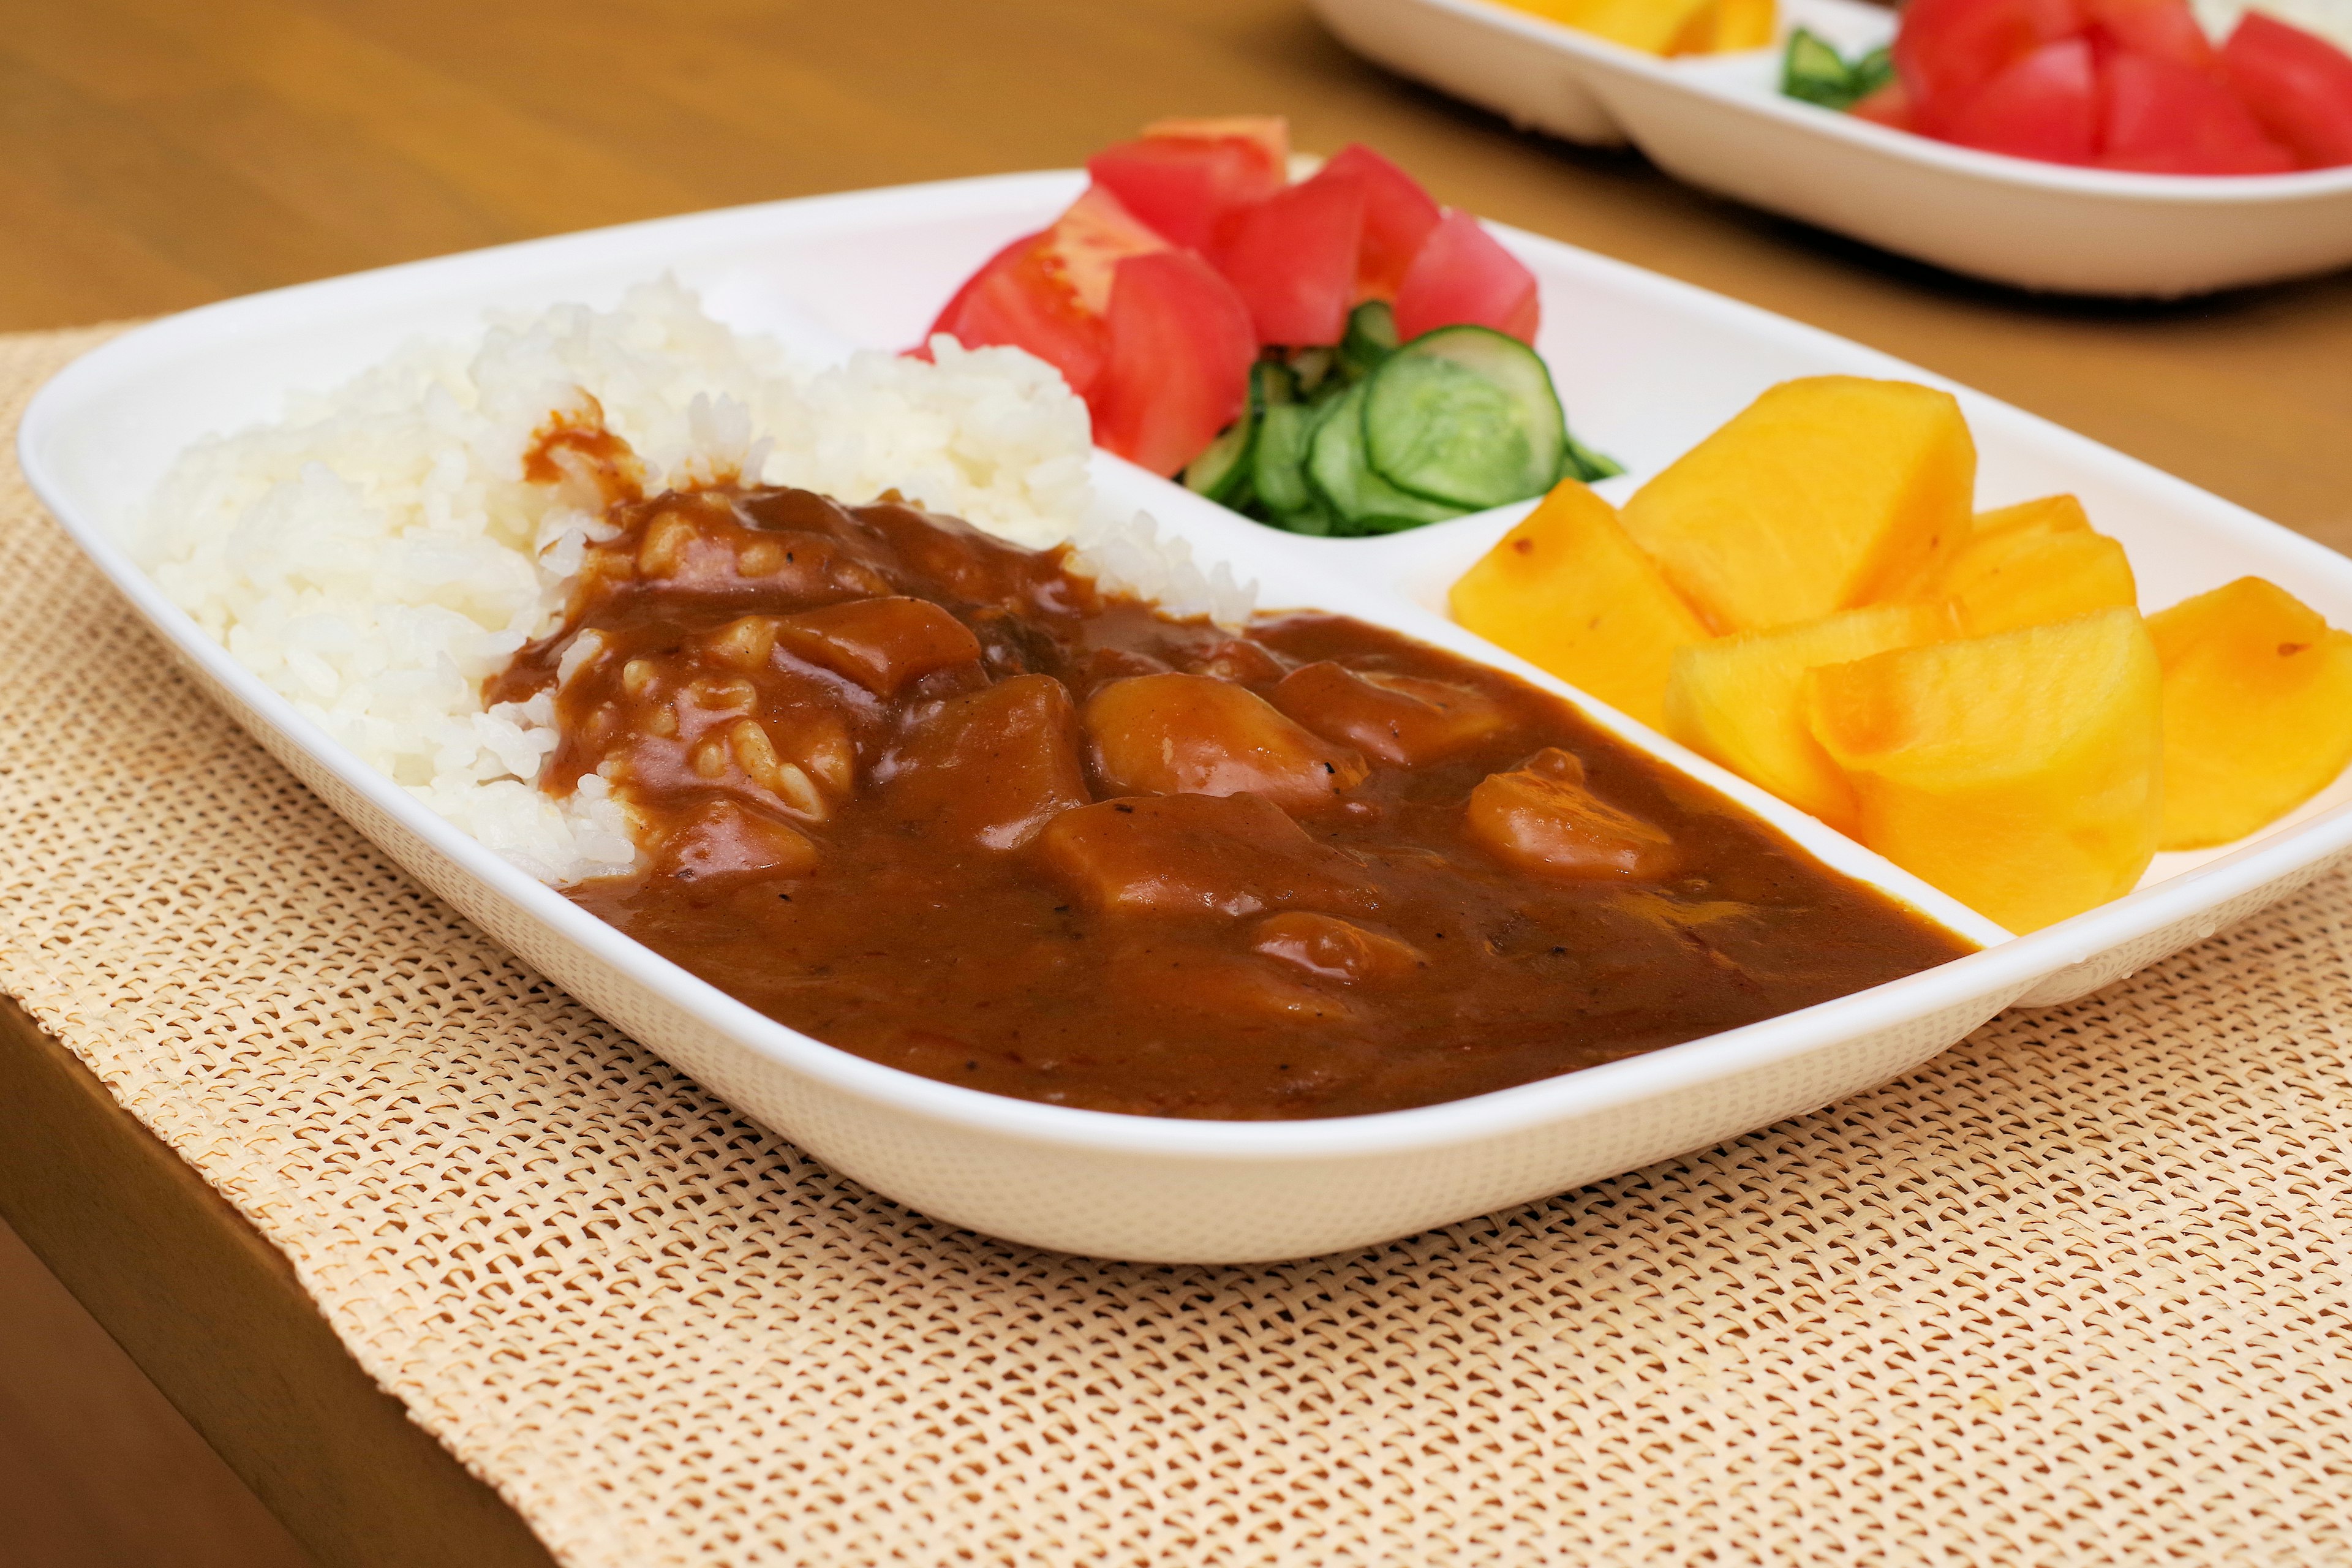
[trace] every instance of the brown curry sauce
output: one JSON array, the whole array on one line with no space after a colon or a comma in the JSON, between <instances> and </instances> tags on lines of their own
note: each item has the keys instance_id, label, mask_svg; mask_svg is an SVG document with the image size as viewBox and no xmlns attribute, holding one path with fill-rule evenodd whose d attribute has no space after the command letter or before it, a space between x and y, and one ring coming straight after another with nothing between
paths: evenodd
<instances>
[{"instance_id":1,"label":"brown curry sauce","mask_svg":"<svg viewBox=\"0 0 2352 1568\"><path fill-rule=\"evenodd\" d=\"M1261 616L1243 632L1167 617L1066 570L1064 551L1029 552L893 500L850 509L805 491L721 486L613 504L618 536L592 549L562 625L490 683L492 700L520 700L555 682L562 742L541 783L561 793L600 768L640 823L640 871L569 889L581 905L756 1009L843 1049L936 1079L1025 1099L1123 1112L1226 1119L1318 1117L1392 1110L1499 1089L1753 1022L1918 971L1971 950L1965 941L1819 863L1752 815L1611 738L1564 702L1509 676L1366 623L1318 613ZM614 475L613 455L571 438L575 455Z\"/></svg>"}]
</instances>

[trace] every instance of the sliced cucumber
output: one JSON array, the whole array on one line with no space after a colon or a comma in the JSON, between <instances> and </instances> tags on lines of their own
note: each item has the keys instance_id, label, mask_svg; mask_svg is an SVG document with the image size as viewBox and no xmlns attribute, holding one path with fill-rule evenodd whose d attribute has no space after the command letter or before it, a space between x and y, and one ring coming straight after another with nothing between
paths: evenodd
<instances>
[{"instance_id":1,"label":"sliced cucumber","mask_svg":"<svg viewBox=\"0 0 2352 1568\"><path fill-rule=\"evenodd\" d=\"M1222 432L1182 472L1182 481L1188 489L1211 500L1228 505L1236 505L1238 493L1251 476L1250 457L1259 422L1247 408L1242 416Z\"/></svg>"},{"instance_id":2,"label":"sliced cucumber","mask_svg":"<svg viewBox=\"0 0 2352 1568\"><path fill-rule=\"evenodd\" d=\"M1296 533L1312 536L1329 536L1338 530L1339 521L1318 497L1310 497L1307 506L1296 510L1275 512L1269 516L1273 525Z\"/></svg>"},{"instance_id":3,"label":"sliced cucumber","mask_svg":"<svg viewBox=\"0 0 2352 1568\"><path fill-rule=\"evenodd\" d=\"M1885 47L1859 56L1849 63L1832 44L1802 26L1792 33L1784 54L1780 91L1785 95L1836 110L1846 110L1886 85L1894 77L1890 52Z\"/></svg>"},{"instance_id":4,"label":"sliced cucumber","mask_svg":"<svg viewBox=\"0 0 2352 1568\"><path fill-rule=\"evenodd\" d=\"M1300 396L1300 380L1289 367L1277 360L1263 359L1252 365L1249 382L1250 411L1262 414L1268 407L1298 403Z\"/></svg>"},{"instance_id":5,"label":"sliced cucumber","mask_svg":"<svg viewBox=\"0 0 2352 1568\"><path fill-rule=\"evenodd\" d=\"M1297 380L1300 396L1311 400L1329 382L1338 362L1336 349L1329 347L1314 347L1293 351L1286 363Z\"/></svg>"},{"instance_id":6,"label":"sliced cucumber","mask_svg":"<svg viewBox=\"0 0 2352 1568\"><path fill-rule=\"evenodd\" d=\"M1315 500L1305 469L1308 441L1317 415L1307 405L1284 403L1266 408L1252 455L1251 484L1260 502L1276 515L1305 511Z\"/></svg>"},{"instance_id":7,"label":"sliced cucumber","mask_svg":"<svg viewBox=\"0 0 2352 1568\"><path fill-rule=\"evenodd\" d=\"M1367 460L1381 476L1401 489L1461 509L1478 510L1541 494L1560 476L1567 449L1566 424L1547 368L1532 349L1507 335L1483 327L1462 325L1433 330L1395 351L1364 384L1364 437Z\"/></svg>"},{"instance_id":8,"label":"sliced cucumber","mask_svg":"<svg viewBox=\"0 0 2352 1568\"><path fill-rule=\"evenodd\" d=\"M1567 437L1562 476L1590 483L1625 473L1623 466L1615 460L1585 446L1571 434Z\"/></svg>"},{"instance_id":9,"label":"sliced cucumber","mask_svg":"<svg viewBox=\"0 0 2352 1568\"><path fill-rule=\"evenodd\" d=\"M1460 516L1465 508L1403 491L1374 470L1369 461L1366 443L1368 393L1373 382L1357 384L1322 408L1311 436L1306 468L1315 490L1337 515L1335 532L1348 533L1385 532Z\"/></svg>"},{"instance_id":10,"label":"sliced cucumber","mask_svg":"<svg viewBox=\"0 0 2352 1568\"><path fill-rule=\"evenodd\" d=\"M1339 365L1351 381L1370 375L1399 345L1400 339L1391 307L1383 300L1368 300L1353 308L1339 352Z\"/></svg>"}]
</instances>

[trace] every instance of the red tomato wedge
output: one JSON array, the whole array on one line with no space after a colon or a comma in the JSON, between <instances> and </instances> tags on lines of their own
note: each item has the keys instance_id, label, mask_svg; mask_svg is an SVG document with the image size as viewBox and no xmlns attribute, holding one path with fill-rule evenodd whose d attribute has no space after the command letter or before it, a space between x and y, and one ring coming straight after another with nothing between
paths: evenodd
<instances>
[{"instance_id":1,"label":"red tomato wedge","mask_svg":"<svg viewBox=\"0 0 2352 1568\"><path fill-rule=\"evenodd\" d=\"M1892 47L1893 59L1922 129L1939 135L1944 117L1999 74L2042 47L2079 36L2086 20L2078 0L1910 0Z\"/></svg>"},{"instance_id":2,"label":"red tomato wedge","mask_svg":"<svg viewBox=\"0 0 2352 1568\"><path fill-rule=\"evenodd\" d=\"M1091 186L1049 229L1007 246L973 275L950 300L930 331L950 332L968 348L1002 345L1019 346L1055 365L1076 394L1087 398L1102 368L1108 343L1105 319L1117 265L1128 257L1168 250L1169 243L1139 222L1106 190Z\"/></svg>"},{"instance_id":3,"label":"red tomato wedge","mask_svg":"<svg viewBox=\"0 0 2352 1568\"><path fill-rule=\"evenodd\" d=\"M1270 166L1282 171L1286 180L1290 148L1286 120L1280 116L1243 115L1216 117L1168 117L1146 124L1142 133L1145 138L1239 140L1256 143Z\"/></svg>"},{"instance_id":4,"label":"red tomato wedge","mask_svg":"<svg viewBox=\"0 0 2352 1568\"><path fill-rule=\"evenodd\" d=\"M1308 180L1285 189L1233 215L1213 254L1216 265L1247 306L1259 342L1293 346L1335 345L1343 334L1356 289L1367 203L1363 181L1350 173L1326 169Z\"/></svg>"},{"instance_id":5,"label":"red tomato wedge","mask_svg":"<svg viewBox=\"0 0 2352 1568\"><path fill-rule=\"evenodd\" d=\"M1489 327L1531 344L1539 324L1540 310L1536 278L1467 214L1450 210L1423 246L1400 286L1393 305L1398 333L1404 342L1442 325L1473 324Z\"/></svg>"},{"instance_id":6,"label":"red tomato wedge","mask_svg":"<svg viewBox=\"0 0 2352 1568\"><path fill-rule=\"evenodd\" d=\"M1045 231L1039 231L1015 239L993 255L961 285L923 335L923 342L908 353L928 359L928 345L931 337L942 332L956 335L958 323L970 300L996 271L1011 266L1021 253L1043 239Z\"/></svg>"},{"instance_id":7,"label":"red tomato wedge","mask_svg":"<svg viewBox=\"0 0 2352 1568\"><path fill-rule=\"evenodd\" d=\"M1896 130L1908 132L1916 129L1914 113L1908 91L1899 79L1888 82L1853 105L1849 112L1853 116Z\"/></svg>"},{"instance_id":8,"label":"red tomato wedge","mask_svg":"<svg viewBox=\"0 0 2352 1568\"><path fill-rule=\"evenodd\" d=\"M2306 168L2352 164L2352 57L2318 37L2251 10L2243 15L2221 53L2225 70L2238 95L2273 138L2287 146Z\"/></svg>"},{"instance_id":9,"label":"red tomato wedge","mask_svg":"<svg viewBox=\"0 0 2352 1568\"><path fill-rule=\"evenodd\" d=\"M2199 174L2238 174L2284 172L2294 168L2294 155L2271 137L2223 79L2177 61L2126 53L2107 60L2102 72L2105 99L2099 163L2109 167L2152 173Z\"/></svg>"},{"instance_id":10,"label":"red tomato wedge","mask_svg":"<svg viewBox=\"0 0 2352 1568\"><path fill-rule=\"evenodd\" d=\"M1170 242L1137 218L1113 193L1099 185L1090 185L1045 234L1046 261L1067 284L1082 309L1099 316L1108 310L1116 267L1128 257L1170 249Z\"/></svg>"},{"instance_id":11,"label":"red tomato wedge","mask_svg":"<svg viewBox=\"0 0 2352 1568\"><path fill-rule=\"evenodd\" d=\"M2043 46L2000 72L1946 114L1941 128L1945 139L1962 145L2048 162L2083 164L2093 161L2098 127L2097 88L2092 47L2087 39L2076 38Z\"/></svg>"},{"instance_id":12,"label":"red tomato wedge","mask_svg":"<svg viewBox=\"0 0 2352 1568\"><path fill-rule=\"evenodd\" d=\"M1129 258L1117 269L1108 316L1108 354L1092 406L1096 444L1163 476L1173 476L1203 450L1244 408L1248 374L1259 349L1247 310L1228 282L1196 254L1171 250Z\"/></svg>"},{"instance_id":13,"label":"red tomato wedge","mask_svg":"<svg viewBox=\"0 0 2352 1568\"><path fill-rule=\"evenodd\" d=\"M1360 183L1364 192L1363 235L1356 282L1357 297L1392 300L1415 256L1443 219L1440 207L1418 183L1391 162L1361 143L1349 143L1324 164L1323 175L1352 178Z\"/></svg>"},{"instance_id":14,"label":"red tomato wedge","mask_svg":"<svg viewBox=\"0 0 2352 1568\"><path fill-rule=\"evenodd\" d=\"M962 287L930 330L949 333L968 348L1011 346L1022 348L1054 365L1076 395L1087 397L1098 376L1108 350L1108 335L1100 315L1083 310L1066 282L1045 260L1045 233L1014 242L992 258Z\"/></svg>"},{"instance_id":15,"label":"red tomato wedge","mask_svg":"<svg viewBox=\"0 0 2352 1568\"><path fill-rule=\"evenodd\" d=\"M2220 58L2185 0L2081 0L2094 30L2122 52L2168 60L2212 74L2220 73Z\"/></svg>"},{"instance_id":16,"label":"red tomato wedge","mask_svg":"<svg viewBox=\"0 0 2352 1568\"><path fill-rule=\"evenodd\" d=\"M1287 181L1286 128L1280 120L1160 121L1140 139L1111 144L1088 159L1087 168L1096 184L1114 193L1132 214L1176 246L1207 251L1230 215L1282 189Z\"/></svg>"}]
</instances>

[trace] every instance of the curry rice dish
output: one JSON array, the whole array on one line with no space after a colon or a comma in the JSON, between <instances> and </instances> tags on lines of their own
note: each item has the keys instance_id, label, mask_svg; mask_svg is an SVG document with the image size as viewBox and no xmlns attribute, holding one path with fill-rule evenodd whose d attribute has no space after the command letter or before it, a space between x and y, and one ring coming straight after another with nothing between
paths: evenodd
<instances>
[{"instance_id":1,"label":"curry rice dish","mask_svg":"<svg viewBox=\"0 0 2352 1568\"><path fill-rule=\"evenodd\" d=\"M568 889L581 905L730 994L794 1028L881 1063L1012 1097L1114 1111L1223 1120L1321 1117L1402 1109L1495 1090L1751 1023L1925 969L1971 950L1965 941L1818 862L1757 817L1607 735L1564 702L1514 678L1361 621L1318 613L1260 616L1241 631L1166 615L1069 569L1066 548L1030 551L894 500L849 508L806 490L731 483L641 497L620 444L600 430L556 425L531 458L603 472L618 532L590 549L561 624L490 681L488 700L522 703L552 689L560 742L540 784L559 796L599 778L638 824L639 866Z\"/></svg>"}]
</instances>

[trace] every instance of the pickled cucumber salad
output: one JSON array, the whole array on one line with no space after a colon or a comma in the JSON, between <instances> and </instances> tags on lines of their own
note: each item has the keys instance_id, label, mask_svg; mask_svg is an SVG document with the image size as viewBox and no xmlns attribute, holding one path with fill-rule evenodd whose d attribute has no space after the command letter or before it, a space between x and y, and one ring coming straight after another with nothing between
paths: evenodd
<instances>
[{"instance_id":1,"label":"pickled cucumber salad","mask_svg":"<svg viewBox=\"0 0 2352 1568\"><path fill-rule=\"evenodd\" d=\"M1339 347L1268 351L1252 369L1246 410L1181 475L1188 488L1258 521L1303 534L1345 537L1399 531L1542 494L1565 477L1590 482L1624 470L1572 438L1547 368L1533 349L1503 332L1470 324L1440 327L1400 344L1393 309L1370 300L1355 307Z\"/></svg>"},{"instance_id":2,"label":"pickled cucumber salad","mask_svg":"<svg viewBox=\"0 0 2352 1568\"><path fill-rule=\"evenodd\" d=\"M1296 172L1284 121L1248 117L1161 121L1088 159L1089 185L1046 229L1014 239L959 286L925 338L1022 348L1052 364L1087 407L1096 445L1267 523L1304 533L1348 537L1394 531L1539 495L1563 478L1596 479L1620 470L1572 439L1548 369L1533 349L1542 310L1535 276L1471 216L1442 207L1410 174L1360 143Z\"/></svg>"}]
</instances>

